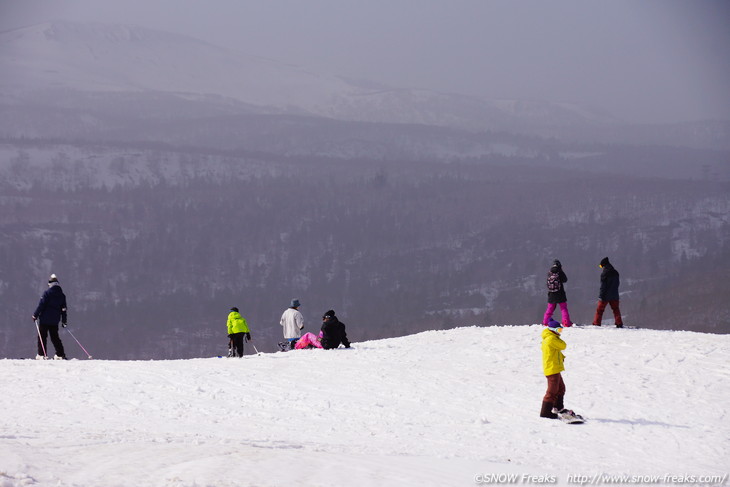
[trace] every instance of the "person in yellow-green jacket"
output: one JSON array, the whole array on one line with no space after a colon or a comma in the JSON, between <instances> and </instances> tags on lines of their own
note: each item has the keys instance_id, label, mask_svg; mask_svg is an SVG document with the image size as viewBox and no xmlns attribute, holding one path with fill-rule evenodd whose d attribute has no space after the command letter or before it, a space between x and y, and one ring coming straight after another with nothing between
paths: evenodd
<instances>
[{"instance_id":1,"label":"person in yellow-green jacket","mask_svg":"<svg viewBox=\"0 0 730 487\"><path fill-rule=\"evenodd\" d=\"M542 352L543 372L547 379L547 390L543 399L540 417L557 419L558 415L552 411L554 408L560 411L564 409L564 397L566 389L561 374L564 370L564 357L563 350L565 350L567 345L561 338L562 325L556 321L551 319L548 323L547 328L543 329L542 334Z\"/></svg>"},{"instance_id":2,"label":"person in yellow-green jacket","mask_svg":"<svg viewBox=\"0 0 730 487\"><path fill-rule=\"evenodd\" d=\"M234 354L231 356L242 357L244 352L244 336L247 340L251 341L250 331L246 321L241 315L237 307L232 307L228 316L227 325L228 336L231 341Z\"/></svg>"}]
</instances>

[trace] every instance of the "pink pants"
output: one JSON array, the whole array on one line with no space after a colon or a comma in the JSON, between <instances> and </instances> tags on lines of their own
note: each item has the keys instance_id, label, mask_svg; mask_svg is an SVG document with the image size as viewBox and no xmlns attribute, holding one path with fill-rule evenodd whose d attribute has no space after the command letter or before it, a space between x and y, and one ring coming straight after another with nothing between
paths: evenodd
<instances>
[{"instance_id":1,"label":"pink pants","mask_svg":"<svg viewBox=\"0 0 730 487\"><path fill-rule=\"evenodd\" d=\"M320 340L317 336L312 333L306 333L296 342L295 349L302 349L310 347L320 348L321 350L322 346Z\"/></svg>"},{"instance_id":2,"label":"pink pants","mask_svg":"<svg viewBox=\"0 0 730 487\"><path fill-rule=\"evenodd\" d=\"M558 303L560 307L562 320L561 324L568 326L572 325L568 311L567 302ZM544 315L543 321L543 325L547 325L553 314L557 305L558 304L552 303L548 303L547 308Z\"/></svg>"}]
</instances>

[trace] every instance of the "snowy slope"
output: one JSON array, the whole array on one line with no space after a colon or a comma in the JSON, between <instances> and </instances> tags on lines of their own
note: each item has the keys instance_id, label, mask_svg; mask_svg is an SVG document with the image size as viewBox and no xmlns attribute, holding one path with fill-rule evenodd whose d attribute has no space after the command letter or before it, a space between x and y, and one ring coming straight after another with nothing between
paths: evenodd
<instances>
[{"instance_id":1,"label":"snowy slope","mask_svg":"<svg viewBox=\"0 0 730 487\"><path fill-rule=\"evenodd\" d=\"M465 328L355 344L352 350L323 351L318 350L246 356L242 359L209 358L179 361L116 362L103 360L56 362L2 360L3 393L0 397L0 486L240 486L244 485L369 486L477 486L492 475L518 475L517 484L539 484L531 475L565 486L579 475L718 476L725 478L730 467L730 422L728 418L730 382L730 336L607 328L565 330L567 405L591 418L587 424L575 426L537 417L546 382L540 369L540 326ZM68 350L77 346L67 338Z\"/></svg>"}]
</instances>

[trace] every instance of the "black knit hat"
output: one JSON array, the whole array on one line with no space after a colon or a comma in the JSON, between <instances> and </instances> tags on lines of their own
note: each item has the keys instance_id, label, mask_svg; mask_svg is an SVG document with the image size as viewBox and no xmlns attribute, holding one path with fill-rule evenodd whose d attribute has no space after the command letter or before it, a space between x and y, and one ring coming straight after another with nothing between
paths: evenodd
<instances>
[{"instance_id":1,"label":"black knit hat","mask_svg":"<svg viewBox=\"0 0 730 487\"><path fill-rule=\"evenodd\" d=\"M601 267L605 267L605 266L609 265L609 258L607 257L605 257L601 260L600 265Z\"/></svg>"},{"instance_id":2,"label":"black knit hat","mask_svg":"<svg viewBox=\"0 0 730 487\"><path fill-rule=\"evenodd\" d=\"M334 318L335 316L335 311L333 310L329 310L323 315L323 319L327 319Z\"/></svg>"},{"instance_id":3,"label":"black knit hat","mask_svg":"<svg viewBox=\"0 0 730 487\"><path fill-rule=\"evenodd\" d=\"M231 310L229 311L238 312L239 312L239 309L237 307L233 307L229 309Z\"/></svg>"}]
</instances>

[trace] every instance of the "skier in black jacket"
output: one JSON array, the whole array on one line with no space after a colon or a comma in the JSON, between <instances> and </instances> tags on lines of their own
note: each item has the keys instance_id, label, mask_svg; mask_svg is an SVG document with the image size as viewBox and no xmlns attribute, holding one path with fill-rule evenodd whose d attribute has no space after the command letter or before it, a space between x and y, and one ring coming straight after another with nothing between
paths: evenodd
<instances>
[{"instance_id":1,"label":"skier in black jacket","mask_svg":"<svg viewBox=\"0 0 730 487\"><path fill-rule=\"evenodd\" d=\"M607 305L610 305L614 315L616 328L622 328L623 324L621 314L619 307L619 290L620 280L618 272L609 261L608 257L604 257L601 261L599 265L602 269L598 304L592 325L601 326L602 318L603 313Z\"/></svg>"},{"instance_id":2,"label":"skier in black jacket","mask_svg":"<svg viewBox=\"0 0 730 487\"><path fill-rule=\"evenodd\" d=\"M35 311L32 316L33 322L37 321L40 335L38 339L36 359L42 359L46 357L47 343L47 337L49 333L56 352L54 359L66 359L63 345L59 336L59 320L65 328L67 325L67 307L66 298L55 274L51 274L48 283L49 289L44 292Z\"/></svg>"},{"instance_id":3,"label":"skier in black jacket","mask_svg":"<svg viewBox=\"0 0 730 487\"><path fill-rule=\"evenodd\" d=\"M339 321L335 314L335 310L328 310L323 317L323 323L321 328L322 334L321 343L324 349L333 349L338 348L341 343L347 348L350 348L350 343L346 334L345 324Z\"/></svg>"}]
</instances>

